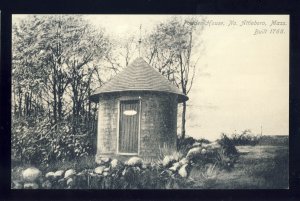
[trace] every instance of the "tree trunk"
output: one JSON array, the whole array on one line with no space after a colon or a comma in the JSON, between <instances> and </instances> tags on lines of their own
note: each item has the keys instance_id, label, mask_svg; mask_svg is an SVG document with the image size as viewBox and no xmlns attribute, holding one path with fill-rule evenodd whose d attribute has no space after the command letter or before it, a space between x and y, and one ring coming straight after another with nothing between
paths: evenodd
<instances>
[{"instance_id":1,"label":"tree trunk","mask_svg":"<svg viewBox=\"0 0 300 201\"><path fill-rule=\"evenodd\" d=\"M62 78L60 77L58 85L57 96L58 101L57 102L57 107L58 121L61 121L63 115L62 112L63 114L62 110L62 106L63 102L62 104L63 99L62 101L63 95L62 80ZM61 74L60 75L61 77Z\"/></svg>"},{"instance_id":2,"label":"tree trunk","mask_svg":"<svg viewBox=\"0 0 300 201\"><path fill-rule=\"evenodd\" d=\"M17 113L17 103L16 96L16 92L14 91L13 95L14 99L13 97L14 103L14 115L18 114Z\"/></svg>"},{"instance_id":3,"label":"tree trunk","mask_svg":"<svg viewBox=\"0 0 300 201\"><path fill-rule=\"evenodd\" d=\"M181 53L179 54L180 68L180 73L181 85L181 89L184 95L185 94L186 96L186 83L184 77L184 70L183 61ZM186 115L186 103L184 100L183 105L182 117L181 134L181 138L184 139L185 137L186 131L185 131Z\"/></svg>"},{"instance_id":4,"label":"tree trunk","mask_svg":"<svg viewBox=\"0 0 300 201\"><path fill-rule=\"evenodd\" d=\"M20 86L19 87L19 91L18 89L19 95L19 105L18 103L19 117L23 116L22 115L22 90Z\"/></svg>"},{"instance_id":5,"label":"tree trunk","mask_svg":"<svg viewBox=\"0 0 300 201\"><path fill-rule=\"evenodd\" d=\"M58 112L58 120L60 121L61 120L63 115L62 112L62 96L63 95L59 94L58 101L58 108L57 106Z\"/></svg>"},{"instance_id":6,"label":"tree trunk","mask_svg":"<svg viewBox=\"0 0 300 201\"><path fill-rule=\"evenodd\" d=\"M90 119L91 115L91 102L92 101L88 100L88 108L87 121L90 122L90 121L91 117ZM90 97L91 93L90 88L88 91L88 97Z\"/></svg>"},{"instance_id":7,"label":"tree trunk","mask_svg":"<svg viewBox=\"0 0 300 201\"><path fill-rule=\"evenodd\" d=\"M28 92L25 93L25 116L30 116L31 108L32 90L30 93Z\"/></svg>"},{"instance_id":8,"label":"tree trunk","mask_svg":"<svg viewBox=\"0 0 300 201\"><path fill-rule=\"evenodd\" d=\"M29 116L31 116L32 106L32 91L30 92L29 105Z\"/></svg>"},{"instance_id":9,"label":"tree trunk","mask_svg":"<svg viewBox=\"0 0 300 201\"><path fill-rule=\"evenodd\" d=\"M54 77L53 88L53 93L54 97L53 100L54 98L53 109L54 123L55 124L57 124L57 94L56 85L56 81Z\"/></svg>"},{"instance_id":10,"label":"tree trunk","mask_svg":"<svg viewBox=\"0 0 300 201\"><path fill-rule=\"evenodd\" d=\"M186 103L184 100L183 105L182 118L181 133L181 138L184 139L186 134L185 126L186 120Z\"/></svg>"},{"instance_id":11,"label":"tree trunk","mask_svg":"<svg viewBox=\"0 0 300 201\"><path fill-rule=\"evenodd\" d=\"M72 79L73 79L73 83L71 84L73 96L72 99L73 103L73 107L72 109L73 113L72 117L73 121L72 129L73 133L75 133L77 129L78 115L77 116L78 112L78 94L77 83L74 77ZM74 76L74 74L72 75Z\"/></svg>"}]
</instances>

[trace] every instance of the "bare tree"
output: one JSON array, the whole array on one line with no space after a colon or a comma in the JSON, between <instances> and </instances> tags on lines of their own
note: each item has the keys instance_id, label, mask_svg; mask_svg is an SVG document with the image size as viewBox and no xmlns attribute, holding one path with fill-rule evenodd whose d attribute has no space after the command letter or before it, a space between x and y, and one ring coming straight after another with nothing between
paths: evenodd
<instances>
[{"instance_id":1,"label":"bare tree","mask_svg":"<svg viewBox=\"0 0 300 201\"><path fill-rule=\"evenodd\" d=\"M188 95L193 85L197 64L201 55L195 55L194 48L197 46L201 45L199 36L203 29L203 27L197 18L184 18L174 17L166 22L158 24L151 34L147 38L145 44L146 57L151 65L158 69L159 72L172 82L179 88L180 88L183 94ZM186 132L185 127L187 106L185 102L182 102L181 138L185 138Z\"/></svg>"}]
</instances>

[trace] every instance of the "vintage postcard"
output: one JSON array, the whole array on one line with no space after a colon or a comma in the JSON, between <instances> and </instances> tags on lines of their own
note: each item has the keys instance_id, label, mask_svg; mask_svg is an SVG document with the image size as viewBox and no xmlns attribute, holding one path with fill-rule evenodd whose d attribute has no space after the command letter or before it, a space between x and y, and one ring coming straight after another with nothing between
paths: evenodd
<instances>
[{"instance_id":1,"label":"vintage postcard","mask_svg":"<svg viewBox=\"0 0 300 201\"><path fill-rule=\"evenodd\" d=\"M12 19L12 60L11 189L289 189L289 38L290 26L289 15L121 15L13 14Z\"/></svg>"}]
</instances>

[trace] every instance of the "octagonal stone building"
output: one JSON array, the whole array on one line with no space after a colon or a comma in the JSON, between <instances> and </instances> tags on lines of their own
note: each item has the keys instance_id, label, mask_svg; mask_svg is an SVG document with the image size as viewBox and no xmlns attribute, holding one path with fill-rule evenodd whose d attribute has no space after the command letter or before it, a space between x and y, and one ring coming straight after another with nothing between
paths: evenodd
<instances>
[{"instance_id":1,"label":"octagonal stone building","mask_svg":"<svg viewBox=\"0 0 300 201\"><path fill-rule=\"evenodd\" d=\"M176 150L177 130L177 104L188 100L188 97L183 94L164 77L152 67L142 58L137 58L129 65L103 86L95 90L90 99L95 102L99 102L98 111L97 148L96 161L102 157L137 156L144 158L157 158L162 150L167 151Z\"/></svg>"}]
</instances>

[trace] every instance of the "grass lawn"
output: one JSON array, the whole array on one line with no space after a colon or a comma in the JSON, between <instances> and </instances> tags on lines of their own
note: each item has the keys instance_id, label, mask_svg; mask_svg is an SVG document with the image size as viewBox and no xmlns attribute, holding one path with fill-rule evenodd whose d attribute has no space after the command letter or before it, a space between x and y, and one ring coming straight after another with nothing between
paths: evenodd
<instances>
[{"instance_id":1,"label":"grass lawn","mask_svg":"<svg viewBox=\"0 0 300 201\"><path fill-rule=\"evenodd\" d=\"M237 162L234 167L231 171L219 170L215 170L210 173L210 177L202 178L197 174L197 170L192 171L191 176L195 175L194 176L194 180L198 181L194 188L215 189L287 189L289 185L288 174L289 174L288 155L288 145L281 145L277 146L267 145L259 145L255 146L237 146L238 151L240 152L240 156Z\"/></svg>"}]
</instances>

